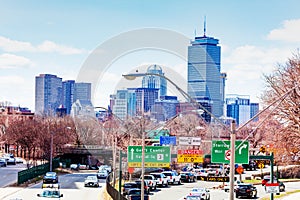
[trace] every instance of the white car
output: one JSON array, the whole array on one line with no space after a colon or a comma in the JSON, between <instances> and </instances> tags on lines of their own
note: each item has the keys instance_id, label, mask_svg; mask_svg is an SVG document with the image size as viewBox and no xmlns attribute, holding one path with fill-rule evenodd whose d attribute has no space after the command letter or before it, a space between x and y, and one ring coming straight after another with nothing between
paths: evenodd
<instances>
[{"instance_id":1,"label":"white car","mask_svg":"<svg viewBox=\"0 0 300 200\"><path fill-rule=\"evenodd\" d=\"M189 192L191 193L187 196L191 195L189 196L199 196L201 200L202 199L205 200L210 200L210 191L208 189L204 188L194 188Z\"/></svg>"},{"instance_id":2,"label":"white car","mask_svg":"<svg viewBox=\"0 0 300 200\"><path fill-rule=\"evenodd\" d=\"M160 173L151 173L149 174L154 176L158 186L164 187L162 186L168 187L168 179L164 174Z\"/></svg>"},{"instance_id":3,"label":"white car","mask_svg":"<svg viewBox=\"0 0 300 200\"><path fill-rule=\"evenodd\" d=\"M59 185L57 184L44 184L42 185L42 189L41 193L37 194L38 197L40 197L40 199L61 199L62 196L63 198L63 194L60 193Z\"/></svg>"},{"instance_id":4,"label":"white car","mask_svg":"<svg viewBox=\"0 0 300 200\"><path fill-rule=\"evenodd\" d=\"M99 187L98 179L97 176L93 175L94 176L87 176L87 177L84 182L84 186L86 187L90 187L88 186L93 187Z\"/></svg>"},{"instance_id":5,"label":"white car","mask_svg":"<svg viewBox=\"0 0 300 200\"><path fill-rule=\"evenodd\" d=\"M97 176L99 179L101 178L105 178L109 175L108 174L107 170L99 170L97 174Z\"/></svg>"},{"instance_id":6,"label":"white car","mask_svg":"<svg viewBox=\"0 0 300 200\"><path fill-rule=\"evenodd\" d=\"M111 166L107 165L102 165L99 167L99 171L105 170L109 173L111 173L112 169Z\"/></svg>"},{"instance_id":7,"label":"white car","mask_svg":"<svg viewBox=\"0 0 300 200\"><path fill-rule=\"evenodd\" d=\"M180 176L179 176L177 172L173 171L163 171L162 174L164 174L167 178L168 180L168 184L175 184L175 183L179 185L181 184Z\"/></svg>"},{"instance_id":8,"label":"white car","mask_svg":"<svg viewBox=\"0 0 300 200\"><path fill-rule=\"evenodd\" d=\"M148 187L149 186L151 190L156 190L157 184L157 182L154 176L152 175L144 175L144 180L148 183ZM140 177L140 181L142 178L143 177Z\"/></svg>"}]
</instances>

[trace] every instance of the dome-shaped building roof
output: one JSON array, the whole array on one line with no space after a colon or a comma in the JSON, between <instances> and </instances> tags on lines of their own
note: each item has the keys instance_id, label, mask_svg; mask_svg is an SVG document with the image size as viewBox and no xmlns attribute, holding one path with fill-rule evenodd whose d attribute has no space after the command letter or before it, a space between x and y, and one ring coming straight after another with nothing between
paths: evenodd
<instances>
[{"instance_id":1,"label":"dome-shaped building roof","mask_svg":"<svg viewBox=\"0 0 300 200\"><path fill-rule=\"evenodd\" d=\"M147 72L149 73L153 72L151 73L155 73L159 72L157 71L162 72L162 70L161 66L154 64L155 65L151 65L147 68Z\"/></svg>"}]
</instances>

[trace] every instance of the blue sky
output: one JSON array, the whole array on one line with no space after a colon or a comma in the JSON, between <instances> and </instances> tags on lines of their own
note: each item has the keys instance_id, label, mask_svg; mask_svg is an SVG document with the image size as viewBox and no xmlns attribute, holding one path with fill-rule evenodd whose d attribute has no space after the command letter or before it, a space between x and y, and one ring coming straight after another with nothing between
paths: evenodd
<instances>
[{"instance_id":1,"label":"blue sky","mask_svg":"<svg viewBox=\"0 0 300 200\"><path fill-rule=\"evenodd\" d=\"M259 102L259 97L263 88L262 73L271 73L277 63L283 63L298 50L300 42L300 26L299 1L295 0L281 1L277 0L269 1L240 1L236 0L220 1L204 1L200 0L180 1L160 1L156 0L146 1L137 0L109 1L29 1L23 1L19 0L5 1L0 0L0 101L8 100L14 105L21 105L34 110L34 92L35 76L41 73L51 73L63 78L63 80L76 79L81 67L92 51L106 41L122 33L133 30L150 27L172 30L182 34L189 38L193 39L195 28L198 35L203 35L203 21L205 15L207 20L207 35L218 38L222 49L221 68L223 72L227 72L228 76L225 93L232 94L250 95L253 102ZM139 51L126 55L112 63L104 76L98 83L94 96L94 106L106 106L108 102L108 95L114 92L122 74L128 72L140 65L145 65L154 63L169 67L186 77L186 61L170 54L151 50Z\"/></svg>"}]
</instances>

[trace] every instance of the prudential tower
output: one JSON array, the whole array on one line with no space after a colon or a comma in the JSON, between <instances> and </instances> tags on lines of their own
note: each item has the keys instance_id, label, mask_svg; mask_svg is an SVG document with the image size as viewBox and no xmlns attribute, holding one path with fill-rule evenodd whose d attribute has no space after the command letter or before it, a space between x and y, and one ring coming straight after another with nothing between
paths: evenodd
<instances>
[{"instance_id":1,"label":"prudential tower","mask_svg":"<svg viewBox=\"0 0 300 200\"><path fill-rule=\"evenodd\" d=\"M223 115L224 95L224 86L220 69L220 55L221 49L219 45L219 40L212 37L207 37L205 33L205 25L204 27L204 35L199 37L195 35L195 39L191 41L191 44L188 48L188 94L205 107L217 117L221 117ZM205 118L210 121L210 119L207 119L208 115Z\"/></svg>"}]
</instances>

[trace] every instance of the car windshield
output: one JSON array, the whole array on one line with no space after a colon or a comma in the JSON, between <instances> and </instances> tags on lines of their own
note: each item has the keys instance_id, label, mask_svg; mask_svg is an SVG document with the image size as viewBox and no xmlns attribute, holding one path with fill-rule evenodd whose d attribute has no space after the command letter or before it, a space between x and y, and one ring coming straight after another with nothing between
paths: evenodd
<instances>
[{"instance_id":1,"label":"car windshield","mask_svg":"<svg viewBox=\"0 0 300 200\"><path fill-rule=\"evenodd\" d=\"M59 198L60 196L58 191L45 190L41 195L42 197L53 198Z\"/></svg>"},{"instance_id":2,"label":"car windshield","mask_svg":"<svg viewBox=\"0 0 300 200\"><path fill-rule=\"evenodd\" d=\"M194 188L193 187L192 192L202 192L206 190L203 188Z\"/></svg>"},{"instance_id":3,"label":"car windshield","mask_svg":"<svg viewBox=\"0 0 300 200\"><path fill-rule=\"evenodd\" d=\"M129 194L133 195L132 194L136 195L140 195L141 194L141 190L131 190L130 189Z\"/></svg>"},{"instance_id":4,"label":"car windshield","mask_svg":"<svg viewBox=\"0 0 300 200\"><path fill-rule=\"evenodd\" d=\"M90 180L96 180L98 178L94 176L89 176L85 179Z\"/></svg>"},{"instance_id":5,"label":"car windshield","mask_svg":"<svg viewBox=\"0 0 300 200\"><path fill-rule=\"evenodd\" d=\"M46 176L55 176L57 174L54 172L48 172L47 171Z\"/></svg>"},{"instance_id":6,"label":"car windshield","mask_svg":"<svg viewBox=\"0 0 300 200\"><path fill-rule=\"evenodd\" d=\"M188 196L187 195L186 200L199 200L202 199L198 196Z\"/></svg>"}]
</instances>

